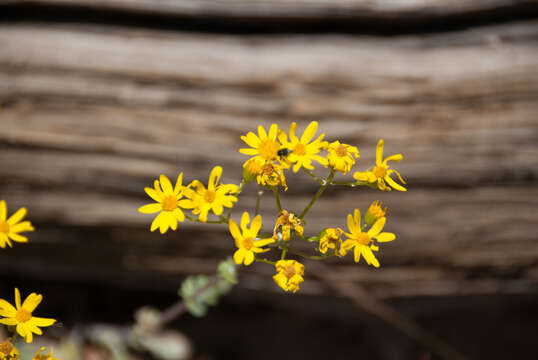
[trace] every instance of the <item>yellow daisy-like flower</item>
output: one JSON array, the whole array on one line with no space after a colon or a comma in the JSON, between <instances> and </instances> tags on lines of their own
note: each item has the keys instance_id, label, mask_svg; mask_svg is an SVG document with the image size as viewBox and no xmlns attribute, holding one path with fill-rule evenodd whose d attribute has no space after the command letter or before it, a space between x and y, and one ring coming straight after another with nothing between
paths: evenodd
<instances>
[{"instance_id":1,"label":"yellow daisy-like flower","mask_svg":"<svg viewBox=\"0 0 538 360\"><path fill-rule=\"evenodd\" d=\"M264 164L265 166L265 161L257 157L255 157L246 161L243 165L244 170L243 173L243 178L247 181L251 181L257 178L257 176L261 174Z\"/></svg>"},{"instance_id":2,"label":"yellow daisy-like flower","mask_svg":"<svg viewBox=\"0 0 538 360\"><path fill-rule=\"evenodd\" d=\"M335 141L331 143L327 146L328 153L327 158L329 167L330 165L334 170L343 172L341 174L345 174L350 171L351 167L355 164L355 159L358 159L360 155L359 154L357 147Z\"/></svg>"},{"instance_id":3,"label":"yellow daisy-like flower","mask_svg":"<svg viewBox=\"0 0 538 360\"><path fill-rule=\"evenodd\" d=\"M150 214L159 212L151 224L150 230L153 231L159 228L162 235L170 228L175 231L178 225L178 221L183 222L185 218L184 212L181 208L191 203L186 200L181 200L185 193L185 189L182 185L182 179L183 175L181 172L177 179L174 188L166 176L161 174L159 180L155 180L153 188L146 187L145 191L151 198L157 202L143 206L138 209L138 212Z\"/></svg>"},{"instance_id":4,"label":"yellow daisy-like flower","mask_svg":"<svg viewBox=\"0 0 538 360\"><path fill-rule=\"evenodd\" d=\"M290 291L294 293L299 290L299 284L303 282L304 280L302 276L304 275L304 265L294 260L280 260L276 262L275 266L277 274L273 276L275 283L285 291Z\"/></svg>"},{"instance_id":5,"label":"yellow daisy-like flower","mask_svg":"<svg viewBox=\"0 0 538 360\"><path fill-rule=\"evenodd\" d=\"M39 351L35 354L32 360L58 360L57 358L53 357L53 350L51 347L50 353L47 355L41 355L41 351L42 353L45 349L45 347L41 347Z\"/></svg>"},{"instance_id":6,"label":"yellow daisy-like flower","mask_svg":"<svg viewBox=\"0 0 538 360\"><path fill-rule=\"evenodd\" d=\"M0 360L17 360L21 357L20 356L18 349L8 340L7 340L3 342L0 342Z\"/></svg>"},{"instance_id":7,"label":"yellow daisy-like flower","mask_svg":"<svg viewBox=\"0 0 538 360\"><path fill-rule=\"evenodd\" d=\"M342 233L341 229L333 228L326 229L324 234L321 238L319 242L319 250L322 254L326 254L329 249L333 249L335 255L339 255L338 249L339 245L341 247L342 242L341 237Z\"/></svg>"},{"instance_id":8,"label":"yellow daisy-like flower","mask_svg":"<svg viewBox=\"0 0 538 360\"><path fill-rule=\"evenodd\" d=\"M27 237L20 235L21 232L35 231L30 221L21 221L28 211L24 208L21 208L8 218L7 217L7 207L5 201L1 199L0 204L0 247L5 249L6 245L12 248L11 240L23 243L28 241Z\"/></svg>"},{"instance_id":9,"label":"yellow daisy-like flower","mask_svg":"<svg viewBox=\"0 0 538 360\"><path fill-rule=\"evenodd\" d=\"M375 267L379 267L379 263L372 251L378 251L378 247L372 243L373 238L379 242L388 242L393 240L396 238L394 233L381 232L387 219L384 217L376 221L368 232L362 232L361 227L361 215L359 210L355 208L354 215L348 214L347 223L350 233L344 233L349 238L341 245L341 254L346 255L348 251L354 248L354 261L359 262L361 254L364 257L368 265L372 265Z\"/></svg>"},{"instance_id":10,"label":"yellow daisy-like flower","mask_svg":"<svg viewBox=\"0 0 538 360\"><path fill-rule=\"evenodd\" d=\"M296 172L302 167L309 170L313 170L312 160L316 160L323 165L327 165L327 159L317 154L327 145L327 142L322 141L325 135L323 132L315 141L310 142L316 133L318 126L318 122L314 121L308 125L300 139L295 135L296 127L295 121L291 124L289 132L289 141L285 132L281 131L278 137L283 146L292 151L286 158L286 160L294 164L293 171Z\"/></svg>"},{"instance_id":11,"label":"yellow daisy-like flower","mask_svg":"<svg viewBox=\"0 0 538 360\"><path fill-rule=\"evenodd\" d=\"M253 262L255 258L255 253L262 253L270 250L261 248L275 241L271 238L259 240L255 240L262 225L262 219L260 215L255 216L249 228L250 218L248 213L244 212L241 219L241 232L234 220L229 220L229 228L238 249L233 256L234 262L237 264L243 264L247 266Z\"/></svg>"},{"instance_id":12,"label":"yellow daisy-like flower","mask_svg":"<svg viewBox=\"0 0 538 360\"><path fill-rule=\"evenodd\" d=\"M385 217L385 215L387 211L387 207L386 206L383 210L382 206L382 202L375 200L370 206L365 215L365 222L370 226L371 226L379 219L383 217Z\"/></svg>"},{"instance_id":13,"label":"yellow daisy-like flower","mask_svg":"<svg viewBox=\"0 0 538 360\"><path fill-rule=\"evenodd\" d=\"M298 218L295 214L291 213L286 210L282 210L279 214L273 232L273 238L277 239L281 237L283 241L288 241L291 236L291 230L294 230L297 235L302 236L304 231L304 220Z\"/></svg>"},{"instance_id":14,"label":"yellow daisy-like flower","mask_svg":"<svg viewBox=\"0 0 538 360\"><path fill-rule=\"evenodd\" d=\"M395 154L388 157L383 160L383 152L384 142L381 138L378 143L376 149L376 165L372 170L361 172L354 172L353 178L359 181L365 181L371 183L377 182L377 187L383 191L390 191L391 187L399 191L407 191L407 189L394 181L390 176L394 172L403 184L406 184L399 173L393 169L389 169L388 161L400 161L404 158L402 154ZM386 185L390 185L390 187Z\"/></svg>"},{"instance_id":15,"label":"yellow daisy-like flower","mask_svg":"<svg viewBox=\"0 0 538 360\"><path fill-rule=\"evenodd\" d=\"M280 145L277 140L278 128L277 124L271 124L268 134L262 126L258 126L258 136L252 132L248 132L246 136L241 136L241 138L250 148L241 148L239 152L246 155L251 155L256 156L251 159L258 159L264 162L269 162L278 159L278 150L280 149Z\"/></svg>"},{"instance_id":16,"label":"yellow daisy-like flower","mask_svg":"<svg viewBox=\"0 0 538 360\"><path fill-rule=\"evenodd\" d=\"M265 186L267 185L275 187L280 185L284 187L286 192L288 188L284 174L282 166L275 164L270 163L266 163L266 164L262 166L261 172L257 176L257 180L258 184Z\"/></svg>"},{"instance_id":17,"label":"yellow daisy-like flower","mask_svg":"<svg viewBox=\"0 0 538 360\"><path fill-rule=\"evenodd\" d=\"M238 192L238 186L233 184L218 184L223 170L221 166L216 166L211 170L207 188L198 180L194 180L189 186L190 191L186 192L186 196L191 199L185 202L185 208L193 208L193 214L199 214L199 220L203 222L207 222L208 212L211 211L218 216L222 215L224 206L229 208L233 207L233 203L237 201L237 197L229 194L234 194ZM191 187L195 187L195 191L190 190Z\"/></svg>"},{"instance_id":18,"label":"yellow daisy-like flower","mask_svg":"<svg viewBox=\"0 0 538 360\"><path fill-rule=\"evenodd\" d=\"M0 299L0 316L4 317L0 320L0 324L11 326L15 326L18 334L25 339L27 343L32 342L33 334L42 335L42 330L38 327L44 327L49 326L55 323L56 319L36 317L32 316L32 313L42 300L42 294L31 293L24 301L21 306L21 299L19 291L16 287L15 290L15 308L6 300Z\"/></svg>"}]
</instances>

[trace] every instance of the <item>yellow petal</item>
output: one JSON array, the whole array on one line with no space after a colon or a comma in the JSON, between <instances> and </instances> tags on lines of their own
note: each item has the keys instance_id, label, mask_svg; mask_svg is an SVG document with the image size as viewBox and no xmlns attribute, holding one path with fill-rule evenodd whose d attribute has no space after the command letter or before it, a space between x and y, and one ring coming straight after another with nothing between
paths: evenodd
<instances>
[{"instance_id":1,"label":"yellow petal","mask_svg":"<svg viewBox=\"0 0 538 360\"><path fill-rule=\"evenodd\" d=\"M384 142L383 139L380 139L376 147L376 166L382 166Z\"/></svg>"},{"instance_id":2,"label":"yellow petal","mask_svg":"<svg viewBox=\"0 0 538 360\"><path fill-rule=\"evenodd\" d=\"M407 189L402 186L398 184L387 174L384 178L384 179L390 186L396 190L401 191L407 191Z\"/></svg>"},{"instance_id":3,"label":"yellow petal","mask_svg":"<svg viewBox=\"0 0 538 360\"><path fill-rule=\"evenodd\" d=\"M403 155L401 154L393 154L395 155L391 155L384 159L383 164L386 165L388 161L392 161L397 162L401 161L403 159Z\"/></svg>"},{"instance_id":4,"label":"yellow petal","mask_svg":"<svg viewBox=\"0 0 538 360\"><path fill-rule=\"evenodd\" d=\"M173 194L173 189L172 185L170 181L165 175L161 174L159 178L159 181L161 186L164 193L164 194L169 195Z\"/></svg>"},{"instance_id":5,"label":"yellow petal","mask_svg":"<svg viewBox=\"0 0 538 360\"><path fill-rule=\"evenodd\" d=\"M354 221L356 225L356 228L357 232L361 232L361 214L359 209L355 209L354 212Z\"/></svg>"},{"instance_id":6,"label":"yellow petal","mask_svg":"<svg viewBox=\"0 0 538 360\"><path fill-rule=\"evenodd\" d=\"M29 221L24 221L10 227L10 233L16 233L29 231L33 231L35 229L34 228Z\"/></svg>"},{"instance_id":7,"label":"yellow petal","mask_svg":"<svg viewBox=\"0 0 538 360\"><path fill-rule=\"evenodd\" d=\"M151 231L153 232L154 231L162 225L160 224L164 221L165 217L165 212L161 212L156 216L151 225L150 230Z\"/></svg>"},{"instance_id":8,"label":"yellow petal","mask_svg":"<svg viewBox=\"0 0 538 360\"><path fill-rule=\"evenodd\" d=\"M250 222L250 218L248 212L244 212L242 215L241 220L241 229L243 233L247 232L248 230L248 225Z\"/></svg>"},{"instance_id":9,"label":"yellow petal","mask_svg":"<svg viewBox=\"0 0 538 360\"><path fill-rule=\"evenodd\" d=\"M246 266L250 265L254 261L255 257L253 252L251 251L246 251L245 254L244 265Z\"/></svg>"},{"instance_id":10,"label":"yellow petal","mask_svg":"<svg viewBox=\"0 0 538 360\"><path fill-rule=\"evenodd\" d=\"M158 193L155 189L147 187L144 188L144 189L147 194L155 201L159 203L163 201L162 200Z\"/></svg>"},{"instance_id":11,"label":"yellow petal","mask_svg":"<svg viewBox=\"0 0 538 360\"><path fill-rule=\"evenodd\" d=\"M278 127L276 123L273 123L270 127L268 135L268 138L274 141L275 140L276 140L277 135L278 131Z\"/></svg>"},{"instance_id":12,"label":"yellow petal","mask_svg":"<svg viewBox=\"0 0 538 360\"><path fill-rule=\"evenodd\" d=\"M372 265L377 268L380 266L379 261L378 261L369 247L363 246L362 249L362 253L368 265Z\"/></svg>"},{"instance_id":13,"label":"yellow petal","mask_svg":"<svg viewBox=\"0 0 538 360\"><path fill-rule=\"evenodd\" d=\"M178 208L173 211L173 214L176 219L181 222L183 222L185 218L184 212L180 209Z\"/></svg>"},{"instance_id":14,"label":"yellow petal","mask_svg":"<svg viewBox=\"0 0 538 360\"><path fill-rule=\"evenodd\" d=\"M142 213L149 214L155 213L160 211L163 210L162 205L159 203L154 203L152 204L144 205L138 209L138 212Z\"/></svg>"},{"instance_id":15,"label":"yellow petal","mask_svg":"<svg viewBox=\"0 0 538 360\"><path fill-rule=\"evenodd\" d=\"M355 233L357 232L356 227L353 218L354 217L350 214L348 214L347 219L347 224L348 228L351 233Z\"/></svg>"},{"instance_id":16,"label":"yellow petal","mask_svg":"<svg viewBox=\"0 0 538 360\"><path fill-rule=\"evenodd\" d=\"M361 246L355 246L354 251L354 259L355 263L358 263L360 261L361 251Z\"/></svg>"},{"instance_id":17,"label":"yellow petal","mask_svg":"<svg viewBox=\"0 0 538 360\"><path fill-rule=\"evenodd\" d=\"M221 166L215 166L212 170L210 174L208 185L208 189L212 191L215 191L217 184L219 181L223 170Z\"/></svg>"},{"instance_id":18,"label":"yellow petal","mask_svg":"<svg viewBox=\"0 0 538 360\"><path fill-rule=\"evenodd\" d=\"M21 299L20 292L18 288L15 288L15 305L17 309L17 310L21 308Z\"/></svg>"},{"instance_id":19,"label":"yellow petal","mask_svg":"<svg viewBox=\"0 0 538 360\"><path fill-rule=\"evenodd\" d=\"M381 217L383 218L378 219L373 225L371 229L367 232L368 236L373 237L377 236L382 230L386 222L386 217Z\"/></svg>"},{"instance_id":20,"label":"yellow petal","mask_svg":"<svg viewBox=\"0 0 538 360\"><path fill-rule=\"evenodd\" d=\"M266 239L258 240L254 241L254 246L258 247L262 247L275 242L276 241L272 238L268 238Z\"/></svg>"},{"instance_id":21,"label":"yellow petal","mask_svg":"<svg viewBox=\"0 0 538 360\"><path fill-rule=\"evenodd\" d=\"M9 317L11 318L6 318L0 319L0 324L6 325L8 326L12 326L17 325L18 321L13 317Z\"/></svg>"},{"instance_id":22,"label":"yellow petal","mask_svg":"<svg viewBox=\"0 0 538 360\"><path fill-rule=\"evenodd\" d=\"M252 234L253 237L257 236L258 233L261 228L262 224L262 219L261 215L256 215L252 221L250 228L250 230Z\"/></svg>"},{"instance_id":23,"label":"yellow petal","mask_svg":"<svg viewBox=\"0 0 538 360\"><path fill-rule=\"evenodd\" d=\"M250 155L256 155L258 154L258 150L257 149L247 148L243 148L239 149L239 151L241 154Z\"/></svg>"},{"instance_id":24,"label":"yellow petal","mask_svg":"<svg viewBox=\"0 0 538 360\"><path fill-rule=\"evenodd\" d=\"M11 248L10 241L7 235L3 233L0 233L0 248L5 248L7 243Z\"/></svg>"},{"instance_id":25,"label":"yellow petal","mask_svg":"<svg viewBox=\"0 0 538 360\"><path fill-rule=\"evenodd\" d=\"M22 305L22 307L30 313L34 311L36 307L40 304L43 298L41 294L31 293L25 300Z\"/></svg>"},{"instance_id":26,"label":"yellow petal","mask_svg":"<svg viewBox=\"0 0 538 360\"><path fill-rule=\"evenodd\" d=\"M392 241L396 238L395 234L386 232L384 232L378 235L377 234L376 240L379 242L388 242Z\"/></svg>"},{"instance_id":27,"label":"yellow petal","mask_svg":"<svg viewBox=\"0 0 538 360\"><path fill-rule=\"evenodd\" d=\"M5 221L6 219L7 212L7 208L6 204L4 200L1 200L0 203L0 221Z\"/></svg>"},{"instance_id":28,"label":"yellow petal","mask_svg":"<svg viewBox=\"0 0 538 360\"><path fill-rule=\"evenodd\" d=\"M292 122L292 124L290 126L290 141L294 143L299 141L298 137L295 135L296 127L297 126L296 122Z\"/></svg>"},{"instance_id":29,"label":"yellow petal","mask_svg":"<svg viewBox=\"0 0 538 360\"><path fill-rule=\"evenodd\" d=\"M51 325L55 323L56 321L55 319L49 318L36 317L32 317L32 323L40 327L46 327Z\"/></svg>"},{"instance_id":30,"label":"yellow petal","mask_svg":"<svg viewBox=\"0 0 538 360\"><path fill-rule=\"evenodd\" d=\"M174 193L175 195L179 195L181 191L182 187L182 183L183 173L180 173L177 178L176 183L174 189Z\"/></svg>"},{"instance_id":31,"label":"yellow petal","mask_svg":"<svg viewBox=\"0 0 538 360\"><path fill-rule=\"evenodd\" d=\"M16 233L12 232L11 231L8 235L13 241L21 243L24 243L28 242L28 238L24 236L22 236Z\"/></svg>"},{"instance_id":32,"label":"yellow petal","mask_svg":"<svg viewBox=\"0 0 538 360\"><path fill-rule=\"evenodd\" d=\"M240 248L240 244L243 239L243 238L235 221L234 220L230 220L229 223L229 229L232 236L234 238L236 247Z\"/></svg>"},{"instance_id":33,"label":"yellow petal","mask_svg":"<svg viewBox=\"0 0 538 360\"><path fill-rule=\"evenodd\" d=\"M17 212L10 217L8 218L7 223L12 226L16 224L23 219L27 212L26 208L20 208Z\"/></svg>"},{"instance_id":34,"label":"yellow petal","mask_svg":"<svg viewBox=\"0 0 538 360\"><path fill-rule=\"evenodd\" d=\"M315 120L308 125L303 134L300 140L301 143L305 144L309 143L312 138L313 138L318 127L318 124Z\"/></svg>"},{"instance_id":35,"label":"yellow petal","mask_svg":"<svg viewBox=\"0 0 538 360\"><path fill-rule=\"evenodd\" d=\"M235 252L233 256L234 262L239 265L242 264L243 260L245 256L245 250L241 248L236 251Z\"/></svg>"},{"instance_id":36,"label":"yellow petal","mask_svg":"<svg viewBox=\"0 0 538 360\"><path fill-rule=\"evenodd\" d=\"M241 139L249 146L253 148L258 148L260 143L260 139L252 132L248 132L246 136L241 136Z\"/></svg>"},{"instance_id":37,"label":"yellow petal","mask_svg":"<svg viewBox=\"0 0 538 360\"><path fill-rule=\"evenodd\" d=\"M15 317L17 311L15 307L14 307L8 302L6 300L0 299L0 316L7 317Z\"/></svg>"},{"instance_id":38,"label":"yellow petal","mask_svg":"<svg viewBox=\"0 0 538 360\"><path fill-rule=\"evenodd\" d=\"M216 201L214 201L212 205L212 211L213 211L215 215L219 216L222 215L223 211L223 205L220 203Z\"/></svg>"}]
</instances>

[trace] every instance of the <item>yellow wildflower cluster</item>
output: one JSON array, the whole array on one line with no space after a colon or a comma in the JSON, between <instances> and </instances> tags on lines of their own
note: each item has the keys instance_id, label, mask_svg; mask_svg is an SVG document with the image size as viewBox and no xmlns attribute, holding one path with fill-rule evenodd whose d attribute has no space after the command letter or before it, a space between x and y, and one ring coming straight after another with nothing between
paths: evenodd
<instances>
[{"instance_id":1,"label":"yellow wildflower cluster","mask_svg":"<svg viewBox=\"0 0 538 360\"><path fill-rule=\"evenodd\" d=\"M358 147L337 140L330 142L324 140L325 133L317 134L319 124L313 120L301 134L297 134L297 123L292 123L287 131L280 129L277 124L271 124L268 130L259 125L256 132L248 132L240 138L248 147L238 149L240 153L250 157L243 162L243 179L239 185L218 183L223 172L220 166L213 167L207 186L198 180L193 180L189 185L183 186L181 172L174 187L164 175L154 182L154 188L146 188L146 192L156 203L143 206L138 211L145 213L159 213L151 225L151 231L159 228L162 234L170 228L176 231L178 221L188 220L206 223L227 224L236 248L233 257L235 264L249 266L256 261L272 265L277 273L273 277L276 284L286 291L295 293L304 279L305 266L294 258L300 257L315 260L320 260L333 256L341 258L353 250L355 263L362 257L368 265L379 267L379 262L374 254L379 251L379 243L393 241L396 237L393 233L383 232L387 210L379 201L373 202L365 213L363 226L360 210L356 209L347 216L347 231L334 227L324 229L316 236L305 236L305 216L327 187L341 185L355 187L362 185L386 191L393 189L405 191L403 179L396 170L389 168L387 161L399 161L404 158L400 153L383 159L383 140L379 140L376 151L376 165L365 171L356 171L352 177L356 180L348 182L333 181L336 172L346 175L351 172L360 157ZM279 192L288 190L286 170L291 170L295 173L302 170L319 184L319 189L301 212L282 209ZM232 217L232 209L246 184L255 179L258 185L256 204L252 221L248 212L242 212L239 226ZM275 196L277 213L274 222L272 234L263 232L259 207L264 188L269 188ZM315 243L317 254L306 254L295 249L297 240ZM326 177L318 177L312 172L316 163L330 170ZM278 258L271 259L272 250L279 252ZM197 218L184 213L189 208ZM401 184L391 178L392 173L400 180ZM215 216L213 220L208 220L209 212ZM230 209L224 215L224 208Z\"/></svg>"},{"instance_id":2,"label":"yellow wildflower cluster","mask_svg":"<svg viewBox=\"0 0 538 360\"><path fill-rule=\"evenodd\" d=\"M18 360L20 359L20 355L18 350L9 340L5 340L7 341L0 342L0 360Z\"/></svg>"}]
</instances>

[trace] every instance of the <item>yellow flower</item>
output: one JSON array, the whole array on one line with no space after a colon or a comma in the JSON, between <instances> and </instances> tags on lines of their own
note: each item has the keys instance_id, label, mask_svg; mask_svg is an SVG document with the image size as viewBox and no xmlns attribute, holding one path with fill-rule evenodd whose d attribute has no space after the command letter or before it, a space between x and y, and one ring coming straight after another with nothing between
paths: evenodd
<instances>
[{"instance_id":1,"label":"yellow flower","mask_svg":"<svg viewBox=\"0 0 538 360\"><path fill-rule=\"evenodd\" d=\"M342 233L341 229L331 228L326 229L324 234L321 238L319 244L319 251L324 254L330 249L334 250L335 255L339 255L338 251L338 247L341 246L342 242L341 237Z\"/></svg>"},{"instance_id":2,"label":"yellow flower","mask_svg":"<svg viewBox=\"0 0 538 360\"><path fill-rule=\"evenodd\" d=\"M45 350L45 347L41 347L39 351L35 354L32 360L58 360L57 358L53 357L53 350L51 347L51 350L49 354L47 355L41 355L41 352Z\"/></svg>"},{"instance_id":3,"label":"yellow flower","mask_svg":"<svg viewBox=\"0 0 538 360\"><path fill-rule=\"evenodd\" d=\"M382 202L375 200L370 206L365 215L365 222L370 226L371 226L379 219L385 216L387 210L386 206L383 210L382 206Z\"/></svg>"},{"instance_id":4,"label":"yellow flower","mask_svg":"<svg viewBox=\"0 0 538 360\"><path fill-rule=\"evenodd\" d=\"M0 360L17 360L21 357L20 356L18 349L8 340L7 340L3 342L0 342Z\"/></svg>"},{"instance_id":5,"label":"yellow flower","mask_svg":"<svg viewBox=\"0 0 538 360\"><path fill-rule=\"evenodd\" d=\"M294 260L280 260L276 262L275 266L277 273L273 277L275 283L285 291L290 291L294 293L299 290L299 284L303 282L304 280L302 276L304 275L304 265Z\"/></svg>"},{"instance_id":6,"label":"yellow flower","mask_svg":"<svg viewBox=\"0 0 538 360\"><path fill-rule=\"evenodd\" d=\"M31 221L25 221L21 222L27 212L26 208L21 208L6 220L7 216L7 207L5 201L1 199L0 204L0 247L5 248L7 243L8 247L12 247L11 240L22 243L28 241L28 238L19 234L21 232L34 231L34 228L30 222Z\"/></svg>"},{"instance_id":7,"label":"yellow flower","mask_svg":"<svg viewBox=\"0 0 538 360\"><path fill-rule=\"evenodd\" d=\"M291 238L291 230L294 230L297 235L302 236L304 231L304 220L298 218L295 214L291 213L286 210L282 210L279 214L273 232L273 238L279 238L281 234L282 240L287 241Z\"/></svg>"},{"instance_id":8,"label":"yellow flower","mask_svg":"<svg viewBox=\"0 0 538 360\"><path fill-rule=\"evenodd\" d=\"M238 192L238 186L233 184L218 184L223 170L221 166L215 166L211 172L210 175L207 189L199 180L194 180L189 186L189 191L185 195L192 200L186 200L184 208L193 208L193 214L199 214L199 220L203 222L207 222L208 211L211 211L218 216L222 215L223 211L223 207L233 208L233 203L237 201L237 197L229 194L233 194ZM193 187L197 190L191 191L190 187Z\"/></svg>"},{"instance_id":9,"label":"yellow flower","mask_svg":"<svg viewBox=\"0 0 538 360\"><path fill-rule=\"evenodd\" d=\"M388 157L383 160L383 151L384 143L382 139L377 143L376 154L376 166L371 170L360 172L355 172L353 178L359 181L365 181L371 183L377 182L377 187L381 190L389 191L393 188L400 191L407 191L407 189L395 182L390 176L394 172L403 184L406 184L399 173L395 170L389 168L387 164L388 161L400 161L404 158L402 154L395 154ZM389 187L386 183L388 183Z\"/></svg>"},{"instance_id":10,"label":"yellow flower","mask_svg":"<svg viewBox=\"0 0 538 360\"><path fill-rule=\"evenodd\" d=\"M243 165L244 170L243 173L243 177L246 181L250 181L254 180L257 176L261 174L265 161L264 161L257 157L255 157L246 161Z\"/></svg>"},{"instance_id":11,"label":"yellow flower","mask_svg":"<svg viewBox=\"0 0 538 360\"><path fill-rule=\"evenodd\" d=\"M270 249L262 249L262 247L275 241L271 238L259 240L255 240L262 225L262 219L260 215L255 216L249 228L250 218L248 213L244 212L241 219L241 232L236 223L232 220L229 221L229 228L238 249L233 256L235 263L238 264L250 265L255 259L255 253L262 253L267 251Z\"/></svg>"},{"instance_id":12,"label":"yellow flower","mask_svg":"<svg viewBox=\"0 0 538 360\"><path fill-rule=\"evenodd\" d=\"M25 339L27 343L32 342L33 337L33 333L40 335L42 334L40 327L50 326L56 322L56 319L36 317L32 316L32 313L42 300L42 294L31 293L21 305L21 299L19 291L16 287L15 290L15 302L16 308L14 307L8 302L6 300L0 299L0 316L4 317L0 320L0 324L11 326L16 326L16 332Z\"/></svg>"},{"instance_id":13,"label":"yellow flower","mask_svg":"<svg viewBox=\"0 0 538 360\"><path fill-rule=\"evenodd\" d=\"M268 162L279 159L277 154L280 147L280 145L277 140L278 129L277 124L272 124L267 134L262 125L258 126L258 136L252 132L248 132L246 136L241 136L241 138L250 148L241 148L239 152L246 155L255 155L255 157L250 159L258 159L264 162Z\"/></svg>"},{"instance_id":14,"label":"yellow flower","mask_svg":"<svg viewBox=\"0 0 538 360\"><path fill-rule=\"evenodd\" d=\"M355 159L359 159L359 153L357 147L346 144L340 143L339 141L335 141L328 145L328 153L327 157L328 163L334 170L343 172L341 174L345 174L350 171L351 167L355 164Z\"/></svg>"},{"instance_id":15,"label":"yellow flower","mask_svg":"<svg viewBox=\"0 0 538 360\"><path fill-rule=\"evenodd\" d=\"M280 185L284 187L286 192L288 189L283 171L282 166L275 164L270 163L266 163L262 168L261 172L257 176L257 183L264 186L268 185L274 187Z\"/></svg>"},{"instance_id":16,"label":"yellow flower","mask_svg":"<svg viewBox=\"0 0 538 360\"><path fill-rule=\"evenodd\" d=\"M153 231L159 228L162 235L170 228L173 230L177 230L178 221L183 222L185 218L184 213L181 208L189 204L186 200L181 200L185 193L185 189L182 185L182 180L183 174L180 172L174 188L170 181L166 176L161 174L159 180L154 180L154 188L145 187L145 191L151 198L157 202L143 206L138 209L139 212L148 214L160 212L152 222L150 230Z\"/></svg>"},{"instance_id":17,"label":"yellow flower","mask_svg":"<svg viewBox=\"0 0 538 360\"><path fill-rule=\"evenodd\" d=\"M292 123L289 130L290 136L289 142L285 132L281 130L278 137L283 146L291 151L286 160L295 164L292 171L297 172L302 167L311 170L315 169L312 165L312 160L316 160L323 165L327 165L327 161L328 160L317 154L328 144L322 140L325 135L323 132L315 141L310 142L317 130L318 126L318 122L314 121L308 125L300 139L295 135L296 125L295 121Z\"/></svg>"},{"instance_id":18,"label":"yellow flower","mask_svg":"<svg viewBox=\"0 0 538 360\"><path fill-rule=\"evenodd\" d=\"M379 263L372 251L378 251L378 247L372 243L373 238L379 242L387 242L395 239L395 235L392 233L381 232L387 219L384 217L376 221L368 232L362 232L361 223L361 215L359 210L355 208L354 215L348 214L347 223L350 233L344 233L349 238L341 245L341 254L346 255L348 251L354 248L354 261L359 262L361 254L364 257L368 265L372 265L375 267L379 267Z\"/></svg>"}]
</instances>

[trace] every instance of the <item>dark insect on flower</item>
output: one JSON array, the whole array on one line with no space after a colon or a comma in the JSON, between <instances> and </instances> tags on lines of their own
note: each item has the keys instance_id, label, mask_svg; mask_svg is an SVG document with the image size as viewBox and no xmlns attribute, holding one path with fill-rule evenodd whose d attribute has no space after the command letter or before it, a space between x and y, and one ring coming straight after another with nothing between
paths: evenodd
<instances>
[{"instance_id":1,"label":"dark insect on flower","mask_svg":"<svg viewBox=\"0 0 538 360\"><path fill-rule=\"evenodd\" d=\"M286 148L281 148L283 149L278 150L277 154L279 157L284 158L288 156L288 155L293 151Z\"/></svg>"}]
</instances>

